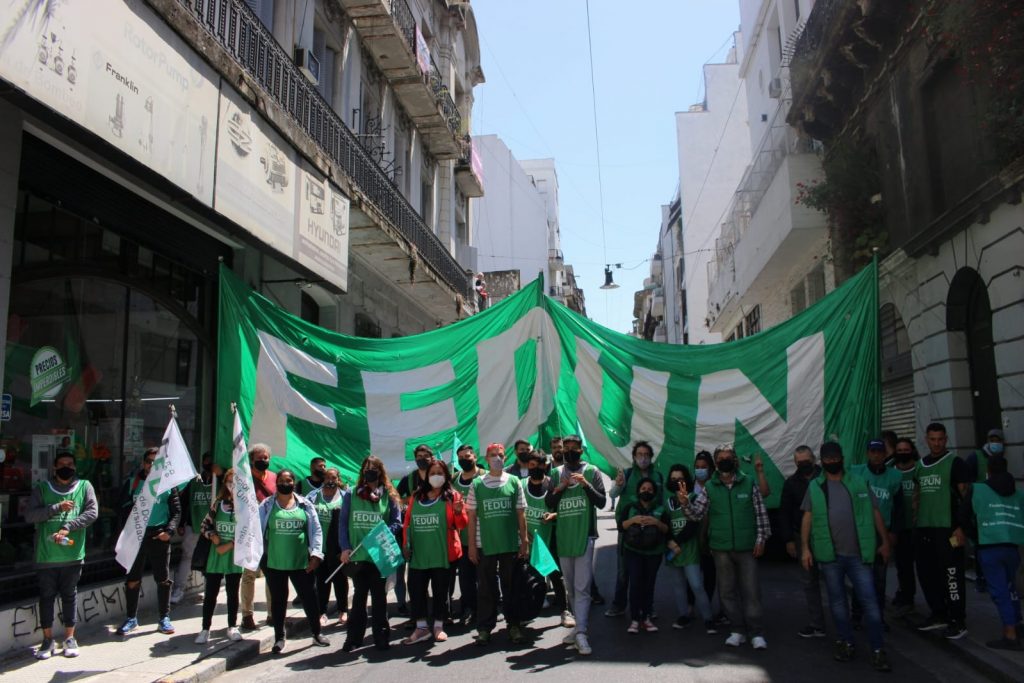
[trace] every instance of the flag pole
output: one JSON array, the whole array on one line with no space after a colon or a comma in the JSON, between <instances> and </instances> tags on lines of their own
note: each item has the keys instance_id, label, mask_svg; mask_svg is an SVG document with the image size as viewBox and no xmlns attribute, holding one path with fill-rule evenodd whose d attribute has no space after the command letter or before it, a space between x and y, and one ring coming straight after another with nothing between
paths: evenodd
<instances>
[{"instance_id":1,"label":"flag pole","mask_svg":"<svg viewBox=\"0 0 1024 683\"><path fill-rule=\"evenodd\" d=\"M331 580L344 565L345 564L340 564L324 581L325 584L329 583ZM361 541L357 546L350 551L350 556L356 552L362 547L363 543Z\"/></svg>"}]
</instances>

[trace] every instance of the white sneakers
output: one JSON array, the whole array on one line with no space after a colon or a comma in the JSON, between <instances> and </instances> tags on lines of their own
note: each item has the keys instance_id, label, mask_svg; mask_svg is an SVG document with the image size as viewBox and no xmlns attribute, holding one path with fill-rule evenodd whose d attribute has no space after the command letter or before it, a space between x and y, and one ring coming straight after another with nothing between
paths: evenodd
<instances>
[{"instance_id":1,"label":"white sneakers","mask_svg":"<svg viewBox=\"0 0 1024 683\"><path fill-rule=\"evenodd\" d=\"M746 640L745 636L739 633L734 632L725 640L725 645L731 647L738 647L747 641Z\"/></svg>"},{"instance_id":2,"label":"white sneakers","mask_svg":"<svg viewBox=\"0 0 1024 683\"><path fill-rule=\"evenodd\" d=\"M562 612L561 619L561 626L565 628L574 628L576 625L576 621L574 617L570 611L566 610Z\"/></svg>"},{"instance_id":3,"label":"white sneakers","mask_svg":"<svg viewBox=\"0 0 1024 683\"><path fill-rule=\"evenodd\" d=\"M228 639L232 641L238 641L242 640L242 635L237 627L228 627L225 634ZM197 644L203 645L208 643L210 638L210 630L201 630L194 641Z\"/></svg>"},{"instance_id":4,"label":"white sneakers","mask_svg":"<svg viewBox=\"0 0 1024 683\"><path fill-rule=\"evenodd\" d=\"M576 631L574 627L562 640L563 645L567 645L574 646L575 644Z\"/></svg>"},{"instance_id":5,"label":"white sneakers","mask_svg":"<svg viewBox=\"0 0 1024 683\"><path fill-rule=\"evenodd\" d=\"M229 640L234 641L238 641L242 640L242 635L237 627L228 627L226 631L226 635Z\"/></svg>"},{"instance_id":6,"label":"white sneakers","mask_svg":"<svg viewBox=\"0 0 1024 683\"><path fill-rule=\"evenodd\" d=\"M204 629L200 631L194 641L197 644L203 645L208 643L210 634L209 630Z\"/></svg>"},{"instance_id":7,"label":"white sneakers","mask_svg":"<svg viewBox=\"0 0 1024 683\"><path fill-rule=\"evenodd\" d=\"M583 656L588 656L592 654L592 649L589 643L588 638L586 633L576 633L575 638L575 647L579 654Z\"/></svg>"},{"instance_id":8,"label":"white sneakers","mask_svg":"<svg viewBox=\"0 0 1024 683\"><path fill-rule=\"evenodd\" d=\"M751 644L754 650L763 650L767 649L767 643L764 637L760 636L754 636L751 640Z\"/></svg>"}]
</instances>

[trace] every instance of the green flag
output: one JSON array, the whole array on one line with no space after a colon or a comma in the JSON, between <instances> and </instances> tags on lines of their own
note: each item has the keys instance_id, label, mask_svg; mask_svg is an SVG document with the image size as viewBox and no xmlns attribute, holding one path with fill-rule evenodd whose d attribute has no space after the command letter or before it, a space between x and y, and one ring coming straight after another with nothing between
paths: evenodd
<instances>
[{"instance_id":1,"label":"green flag","mask_svg":"<svg viewBox=\"0 0 1024 683\"><path fill-rule=\"evenodd\" d=\"M878 435L880 416L876 267L874 263L791 320L742 340L702 347L651 343L604 328L545 296L539 279L489 309L454 324L417 335L388 339L356 338L325 330L290 314L249 288L228 269L221 267L217 380L217 395L237 397L239 414L250 442L270 445L272 471L286 466L304 476L311 458L320 454L352 481L363 459L371 453L383 459L390 473L406 471L416 444L513 443L517 438L537 443L543 434L564 434L576 424L587 445L587 460L609 475L630 465L632 442L643 438L654 446L656 468L665 473L673 463L691 464L695 452L731 442L741 457L764 453L773 477L793 473L792 451L803 443L815 448L835 434L854 463L862 458L863 442ZM225 461L231 451L233 418L228 401L218 404L216 451Z\"/></svg>"},{"instance_id":2,"label":"green flag","mask_svg":"<svg viewBox=\"0 0 1024 683\"><path fill-rule=\"evenodd\" d=\"M558 571L559 568L547 546L542 539L538 531L535 531L530 553L530 563L541 575L546 577L553 572Z\"/></svg>"},{"instance_id":3,"label":"green flag","mask_svg":"<svg viewBox=\"0 0 1024 683\"><path fill-rule=\"evenodd\" d=\"M379 521L375 527L364 537L361 543L378 569L382 577L386 577L395 572L404 562L401 549L393 533L383 521Z\"/></svg>"}]
</instances>

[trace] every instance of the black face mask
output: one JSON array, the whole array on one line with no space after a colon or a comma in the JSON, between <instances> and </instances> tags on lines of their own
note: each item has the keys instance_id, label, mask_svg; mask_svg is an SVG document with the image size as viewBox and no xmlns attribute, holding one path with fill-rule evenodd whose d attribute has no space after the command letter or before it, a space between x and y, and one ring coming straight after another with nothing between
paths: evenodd
<instances>
[{"instance_id":1,"label":"black face mask","mask_svg":"<svg viewBox=\"0 0 1024 683\"><path fill-rule=\"evenodd\" d=\"M268 470L269 466L269 461L259 460L253 463L253 467L257 470L264 471Z\"/></svg>"},{"instance_id":2,"label":"black face mask","mask_svg":"<svg viewBox=\"0 0 1024 683\"><path fill-rule=\"evenodd\" d=\"M293 493L294 489L294 484L277 484L277 493L285 495L289 495Z\"/></svg>"},{"instance_id":3,"label":"black face mask","mask_svg":"<svg viewBox=\"0 0 1024 683\"><path fill-rule=\"evenodd\" d=\"M458 461L460 469L464 471L475 471L476 467L476 464L475 460L467 459L463 458L459 458Z\"/></svg>"},{"instance_id":4,"label":"black face mask","mask_svg":"<svg viewBox=\"0 0 1024 683\"><path fill-rule=\"evenodd\" d=\"M900 462L908 462L913 460L913 452L901 452L897 451L894 455L895 459Z\"/></svg>"},{"instance_id":5,"label":"black face mask","mask_svg":"<svg viewBox=\"0 0 1024 683\"><path fill-rule=\"evenodd\" d=\"M806 476L812 474L814 470L814 462L805 461L797 463L796 468L797 473L803 476Z\"/></svg>"},{"instance_id":6,"label":"black face mask","mask_svg":"<svg viewBox=\"0 0 1024 683\"><path fill-rule=\"evenodd\" d=\"M208 473L212 471L212 464L210 463L202 463L202 471Z\"/></svg>"},{"instance_id":7,"label":"black face mask","mask_svg":"<svg viewBox=\"0 0 1024 683\"><path fill-rule=\"evenodd\" d=\"M832 461L827 463L822 463L823 470L830 474L836 474L841 472L843 468L843 461Z\"/></svg>"},{"instance_id":8,"label":"black face mask","mask_svg":"<svg viewBox=\"0 0 1024 683\"><path fill-rule=\"evenodd\" d=\"M882 474L886 469L885 463L882 463L877 465L873 465L868 462L868 468L872 473L877 474Z\"/></svg>"},{"instance_id":9,"label":"black face mask","mask_svg":"<svg viewBox=\"0 0 1024 683\"><path fill-rule=\"evenodd\" d=\"M727 474L734 472L736 468L736 461L731 458L727 458L718 462L717 467L718 471Z\"/></svg>"},{"instance_id":10,"label":"black face mask","mask_svg":"<svg viewBox=\"0 0 1024 683\"><path fill-rule=\"evenodd\" d=\"M332 490L337 488L338 486L339 485L335 482L326 482L323 484L323 488Z\"/></svg>"},{"instance_id":11,"label":"black face mask","mask_svg":"<svg viewBox=\"0 0 1024 683\"><path fill-rule=\"evenodd\" d=\"M431 462L429 459L420 459L416 460L416 465L418 469L422 471L426 471L429 467Z\"/></svg>"},{"instance_id":12,"label":"black face mask","mask_svg":"<svg viewBox=\"0 0 1024 683\"><path fill-rule=\"evenodd\" d=\"M69 480L75 476L76 469L72 467L64 466L55 469L55 473L58 478L65 481Z\"/></svg>"},{"instance_id":13,"label":"black face mask","mask_svg":"<svg viewBox=\"0 0 1024 683\"><path fill-rule=\"evenodd\" d=\"M670 479L667 483L667 489L674 493L680 491L680 486L681 480L675 479Z\"/></svg>"},{"instance_id":14,"label":"black face mask","mask_svg":"<svg viewBox=\"0 0 1024 683\"><path fill-rule=\"evenodd\" d=\"M573 467L579 464L583 452L574 450L566 450L563 455L563 459L565 464Z\"/></svg>"},{"instance_id":15,"label":"black face mask","mask_svg":"<svg viewBox=\"0 0 1024 683\"><path fill-rule=\"evenodd\" d=\"M651 491L643 491L638 494L638 498L642 501L647 502L653 501L655 497L655 493Z\"/></svg>"},{"instance_id":16,"label":"black face mask","mask_svg":"<svg viewBox=\"0 0 1024 683\"><path fill-rule=\"evenodd\" d=\"M545 470L542 468L529 468L529 476L531 479L535 479L539 480L544 478L545 474Z\"/></svg>"},{"instance_id":17,"label":"black face mask","mask_svg":"<svg viewBox=\"0 0 1024 683\"><path fill-rule=\"evenodd\" d=\"M321 471L315 470L311 472L310 478L317 481L323 481L325 472Z\"/></svg>"},{"instance_id":18,"label":"black face mask","mask_svg":"<svg viewBox=\"0 0 1024 683\"><path fill-rule=\"evenodd\" d=\"M376 484L379 479L379 472L374 469L364 471L363 478L364 482L368 484Z\"/></svg>"}]
</instances>

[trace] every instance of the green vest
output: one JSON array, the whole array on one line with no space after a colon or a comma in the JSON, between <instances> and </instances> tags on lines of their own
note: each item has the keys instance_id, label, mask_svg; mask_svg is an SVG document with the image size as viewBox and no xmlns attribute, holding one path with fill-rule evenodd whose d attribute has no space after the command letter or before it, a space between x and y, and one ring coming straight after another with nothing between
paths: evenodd
<instances>
[{"instance_id":1,"label":"green vest","mask_svg":"<svg viewBox=\"0 0 1024 683\"><path fill-rule=\"evenodd\" d=\"M710 548L717 551L752 551L756 542L757 532L756 515L753 503L754 478L740 474L735 477L732 488L725 486L717 476L709 480L705 488L709 501L708 515L709 521L708 539Z\"/></svg>"},{"instance_id":2,"label":"green vest","mask_svg":"<svg viewBox=\"0 0 1024 683\"><path fill-rule=\"evenodd\" d=\"M847 472L841 481L851 496L854 519L862 560L867 564L873 563L876 550L876 530L874 524L874 507L871 501L870 487L867 481L854 474ZM832 562L836 559L828 516L828 504L825 494L826 478L822 475L811 482L808 489L811 502L812 521L811 538L811 549L817 562Z\"/></svg>"},{"instance_id":3,"label":"green vest","mask_svg":"<svg viewBox=\"0 0 1024 683\"><path fill-rule=\"evenodd\" d=\"M687 524L700 524L686 518L674 495L666 500L665 509L669 518L670 534L673 538L681 532ZM699 564L699 547L698 536L694 536L681 545L681 550L668 564L678 567ZM695 498L695 494L691 493L689 497L691 501Z\"/></svg>"},{"instance_id":4,"label":"green vest","mask_svg":"<svg viewBox=\"0 0 1024 683\"><path fill-rule=\"evenodd\" d=\"M913 500L915 491L916 467L912 467L906 471L894 468L901 476L902 500L904 523L904 529L913 529L914 525L914 515Z\"/></svg>"},{"instance_id":5,"label":"green vest","mask_svg":"<svg viewBox=\"0 0 1024 683\"><path fill-rule=\"evenodd\" d=\"M452 485L455 490L459 492L464 502L468 499L469 492L473 485L480 477L474 477L467 485L461 482L461 473L452 479ZM460 541L464 549L468 548L468 525L459 530Z\"/></svg>"},{"instance_id":6,"label":"green vest","mask_svg":"<svg viewBox=\"0 0 1024 683\"><path fill-rule=\"evenodd\" d=\"M385 521L389 502L389 497L385 494L376 504L357 495L353 492L350 496L350 503L348 527L350 543L353 549L358 548L350 557L350 561L370 561L370 557L365 548L359 547L362 541L380 521Z\"/></svg>"},{"instance_id":7,"label":"green vest","mask_svg":"<svg viewBox=\"0 0 1024 683\"><path fill-rule=\"evenodd\" d=\"M191 528L198 533L200 529L202 522L211 509L213 501L213 495L211 489L211 485L204 484L201 479L195 479L189 487L189 501L191 520Z\"/></svg>"},{"instance_id":8,"label":"green vest","mask_svg":"<svg viewBox=\"0 0 1024 683\"><path fill-rule=\"evenodd\" d=\"M978 545L1005 544L1024 545L1024 493L1016 491L1010 496L1002 497L986 484L977 484L973 487L972 500L972 508L977 519Z\"/></svg>"},{"instance_id":9,"label":"green vest","mask_svg":"<svg viewBox=\"0 0 1024 683\"><path fill-rule=\"evenodd\" d=\"M893 526L893 511L896 497L902 494L902 473L891 467L887 467L882 474L874 474L866 464L851 466L850 472L866 481L871 488L877 501L879 510L887 529L892 530Z\"/></svg>"},{"instance_id":10,"label":"green vest","mask_svg":"<svg viewBox=\"0 0 1024 683\"><path fill-rule=\"evenodd\" d=\"M616 506L616 513L620 510L625 510L627 506L637 500L636 491L637 484L643 477L636 467L629 467L624 474L624 482ZM661 498L664 487L664 477L660 472L656 471L653 464L649 468L649 477L655 482L655 501Z\"/></svg>"},{"instance_id":11,"label":"green vest","mask_svg":"<svg viewBox=\"0 0 1024 683\"><path fill-rule=\"evenodd\" d=\"M242 573L242 568L234 563L234 548L229 550L222 554L218 553L216 547L211 545L207 561L206 572L218 574L238 574ZM222 545L234 541L236 524L234 511L225 511L222 502L217 508L214 519L216 533Z\"/></svg>"},{"instance_id":12,"label":"green vest","mask_svg":"<svg viewBox=\"0 0 1024 683\"><path fill-rule=\"evenodd\" d=\"M579 557L585 555L592 529L596 529L596 510L588 497L583 485L574 485L565 489L558 505L557 530L558 553L560 557ZM589 464L584 464L582 472L587 482L592 485L595 477L599 476L596 468Z\"/></svg>"},{"instance_id":13,"label":"green vest","mask_svg":"<svg viewBox=\"0 0 1024 683\"><path fill-rule=\"evenodd\" d=\"M52 506L66 500L73 500L74 506L71 510L59 513L42 522L37 524L36 562L41 564L81 562L85 555L86 528L69 532L68 537L73 541L73 545L59 545L52 539L52 535L60 530L62 525L80 516L86 499L86 483L79 479L69 492L63 494L56 492L49 481L41 481L37 485L43 505Z\"/></svg>"},{"instance_id":14,"label":"green vest","mask_svg":"<svg viewBox=\"0 0 1024 683\"><path fill-rule=\"evenodd\" d=\"M292 571L306 568L308 564L309 554L306 536L307 530L307 518L303 507L296 503L292 509L283 509L274 501L267 524L266 540L267 566L274 570Z\"/></svg>"},{"instance_id":15,"label":"green vest","mask_svg":"<svg viewBox=\"0 0 1024 683\"><path fill-rule=\"evenodd\" d=\"M516 552L519 548L518 517L516 513L516 506L522 484L518 477L507 475L507 481L499 487L491 488L485 485L482 478L474 482L474 492L476 512L480 527L479 545L486 555Z\"/></svg>"},{"instance_id":16,"label":"green vest","mask_svg":"<svg viewBox=\"0 0 1024 683\"><path fill-rule=\"evenodd\" d=\"M976 482L981 483L987 481L988 465L988 453L981 449L977 449L975 452L977 468Z\"/></svg>"},{"instance_id":17,"label":"green vest","mask_svg":"<svg viewBox=\"0 0 1024 683\"><path fill-rule=\"evenodd\" d=\"M320 489L316 496L314 504L324 537L326 538L330 525L332 514L335 509L340 509L343 498L343 494L339 491L336 492L335 497L330 501L323 500L323 489Z\"/></svg>"},{"instance_id":18,"label":"green vest","mask_svg":"<svg viewBox=\"0 0 1024 683\"><path fill-rule=\"evenodd\" d=\"M929 466L924 465L923 460L917 462L915 479L919 490L917 522L917 528L949 528L951 524L952 490L951 474L953 461L956 456L949 452L938 461Z\"/></svg>"},{"instance_id":19,"label":"green vest","mask_svg":"<svg viewBox=\"0 0 1024 683\"><path fill-rule=\"evenodd\" d=\"M554 523L543 523L543 515L550 512L545 503L545 496L543 495L536 497L530 491L528 485L524 489L527 506L525 511L528 535L532 540L535 532L539 533L540 537L548 548L551 549L551 537L555 526Z\"/></svg>"},{"instance_id":20,"label":"green vest","mask_svg":"<svg viewBox=\"0 0 1024 683\"><path fill-rule=\"evenodd\" d=\"M417 499L413 503L405 545L413 550L409 565L410 569L435 569L448 567L447 524L447 507L444 501L439 498L427 506Z\"/></svg>"}]
</instances>

